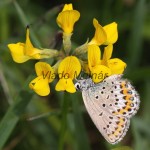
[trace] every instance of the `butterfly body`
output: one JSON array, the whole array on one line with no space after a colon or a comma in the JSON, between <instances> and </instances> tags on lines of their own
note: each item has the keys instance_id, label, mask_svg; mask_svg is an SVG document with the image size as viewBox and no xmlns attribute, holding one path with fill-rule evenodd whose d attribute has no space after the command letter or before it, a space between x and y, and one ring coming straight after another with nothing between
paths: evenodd
<instances>
[{"instance_id":1,"label":"butterfly body","mask_svg":"<svg viewBox=\"0 0 150 150\"><path fill-rule=\"evenodd\" d=\"M130 122L130 118L136 113L139 107L140 99L139 101L139 96L135 89L134 88L128 80L122 79L122 75L113 75L109 77L108 77L102 81L103 82L97 84L93 83L91 79L89 78L90 79L79 80L76 84L76 88L81 90L82 92L82 96L87 110L91 118L98 129L107 141L112 144L119 143L125 135L129 127Z\"/></svg>"}]
</instances>

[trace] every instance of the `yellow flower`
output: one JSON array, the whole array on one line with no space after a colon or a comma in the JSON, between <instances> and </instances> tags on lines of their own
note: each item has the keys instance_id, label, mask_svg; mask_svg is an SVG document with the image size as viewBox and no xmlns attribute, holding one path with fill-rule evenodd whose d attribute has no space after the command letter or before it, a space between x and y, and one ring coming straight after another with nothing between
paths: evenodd
<instances>
[{"instance_id":1,"label":"yellow flower","mask_svg":"<svg viewBox=\"0 0 150 150\"><path fill-rule=\"evenodd\" d=\"M122 74L127 64L118 58L111 58L113 50L113 45L117 40L118 38L117 23L113 22L103 27L99 23L94 17L93 23L95 30L94 36L90 42L87 39L87 42L78 47L73 50L74 46L72 44L71 38L73 34L74 25L78 21L80 17L80 13L76 10L74 10L72 4L65 4L62 10L58 15L56 20L59 27L63 30L62 41L62 47L60 50L52 49L38 49L33 46L30 40L29 33L29 28L27 28L26 33L26 42L24 43L19 42L15 44L8 44L13 60L18 63L23 63L30 59L35 59L54 58L53 62L57 62L52 67L47 63L43 62L39 62L35 64L35 69L37 77L30 82L29 87L36 92L39 96L45 96L49 94L50 90L49 83L55 79L55 74L58 73L59 80L56 85L55 88L56 91L66 91L72 93L76 92L76 90L73 81L80 74L81 68L84 73L88 74L92 78L93 82L98 83L107 77L113 74ZM99 46L103 45L108 45L104 49L103 58L101 55L101 51L99 47ZM73 54L75 56L69 56Z\"/></svg>"},{"instance_id":2,"label":"yellow flower","mask_svg":"<svg viewBox=\"0 0 150 150\"><path fill-rule=\"evenodd\" d=\"M72 33L75 22L78 21L79 17L80 17L80 13L76 10L73 10L72 4L65 4L64 8L63 8L62 12L60 12L58 16L56 21L60 28L62 28L64 32L68 34Z\"/></svg>"},{"instance_id":3,"label":"yellow flower","mask_svg":"<svg viewBox=\"0 0 150 150\"><path fill-rule=\"evenodd\" d=\"M76 78L79 74L81 70L81 66L79 60L74 56L69 56L67 57L61 61L61 62L58 68L59 81L58 82L56 85L55 89L58 91L63 91L67 90L65 91L72 93L76 92L76 90L72 80Z\"/></svg>"},{"instance_id":4,"label":"yellow flower","mask_svg":"<svg viewBox=\"0 0 150 150\"><path fill-rule=\"evenodd\" d=\"M110 68L111 70L111 74L122 74L124 70L126 67L126 63L121 60L117 58L110 59L112 55L113 47L113 45L112 44L108 45L106 48L105 46L102 62L102 64Z\"/></svg>"},{"instance_id":5,"label":"yellow flower","mask_svg":"<svg viewBox=\"0 0 150 150\"><path fill-rule=\"evenodd\" d=\"M90 40L89 44L95 44L99 46L103 44L107 45L109 44L113 44L117 41L118 37L117 24L114 22L103 27L100 25L98 21L94 18L93 20L93 24L95 28L95 34L91 41Z\"/></svg>"},{"instance_id":6,"label":"yellow flower","mask_svg":"<svg viewBox=\"0 0 150 150\"><path fill-rule=\"evenodd\" d=\"M102 60L102 64L106 66L108 65L108 60L111 58L113 50L113 45L112 44L108 45L108 46L104 48L103 59Z\"/></svg>"},{"instance_id":7,"label":"yellow flower","mask_svg":"<svg viewBox=\"0 0 150 150\"><path fill-rule=\"evenodd\" d=\"M112 23L111 23L103 27L104 31L105 30L107 37L107 39L104 44L106 45L113 44L117 41L118 37L117 25L118 24L114 22Z\"/></svg>"},{"instance_id":8,"label":"yellow flower","mask_svg":"<svg viewBox=\"0 0 150 150\"><path fill-rule=\"evenodd\" d=\"M19 43L21 42L14 44L8 44L8 47L10 50L13 60L18 63L22 63L25 62L30 59L40 59L40 54L41 50L38 49L33 47L33 46L30 40L29 35L29 28L27 28L26 38L26 42L24 43Z\"/></svg>"},{"instance_id":9,"label":"yellow flower","mask_svg":"<svg viewBox=\"0 0 150 150\"><path fill-rule=\"evenodd\" d=\"M96 83L97 83L101 81L106 77L111 75L111 70L107 67L103 65L101 65L101 59L100 61L101 56L100 49L97 45L89 45L88 48L88 62L89 68L91 72L91 76L93 81Z\"/></svg>"},{"instance_id":10,"label":"yellow flower","mask_svg":"<svg viewBox=\"0 0 150 150\"><path fill-rule=\"evenodd\" d=\"M108 60L108 67L111 69L111 73L114 74L122 74L124 71L127 65L126 64L126 63L121 60L117 58L112 59Z\"/></svg>"},{"instance_id":11,"label":"yellow flower","mask_svg":"<svg viewBox=\"0 0 150 150\"><path fill-rule=\"evenodd\" d=\"M25 45L24 43L20 43L20 42L16 44L8 44L8 49L9 47L13 60L17 63L22 63L27 61L31 58L30 57L25 55L24 53Z\"/></svg>"},{"instance_id":12,"label":"yellow flower","mask_svg":"<svg viewBox=\"0 0 150 150\"><path fill-rule=\"evenodd\" d=\"M103 28L95 18L93 20L93 24L95 28L95 34L91 41L89 42L90 46L92 44L101 45L106 41L107 37L107 36L104 29Z\"/></svg>"},{"instance_id":13,"label":"yellow flower","mask_svg":"<svg viewBox=\"0 0 150 150\"><path fill-rule=\"evenodd\" d=\"M35 64L35 68L37 76L37 77L30 82L29 87L33 90L39 95L41 96L45 96L49 94L50 92L50 90L49 83L53 81L55 77L55 74L51 66L48 64L44 62L38 62Z\"/></svg>"},{"instance_id":14,"label":"yellow flower","mask_svg":"<svg viewBox=\"0 0 150 150\"><path fill-rule=\"evenodd\" d=\"M73 10L73 8L72 4L65 4L62 11Z\"/></svg>"}]
</instances>

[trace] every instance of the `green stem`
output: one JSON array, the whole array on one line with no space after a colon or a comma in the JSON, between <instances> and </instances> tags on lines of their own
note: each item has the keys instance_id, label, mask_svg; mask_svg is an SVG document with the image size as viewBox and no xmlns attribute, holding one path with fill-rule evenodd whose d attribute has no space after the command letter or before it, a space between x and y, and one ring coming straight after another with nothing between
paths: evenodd
<instances>
[{"instance_id":1,"label":"green stem","mask_svg":"<svg viewBox=\"0 0 150 150\"><path fill-rule=\"evenodd\" d=\"M72 46L71 39L72 33L69 34L63 33L63 44L64 50L67 55L70 53Z\"/></svg>"},{"instance_id":2,"label":"green stem","mask_svg":"<svg viewBox=\"0 0 150 150\"><path fill-rule=\"evenodd\" d=\"M41 58L50 58L57 57L59 53L57 50L53 49L44 49L40 51Z\"/></svg>"},{"instance_id":3,"label":"green stem","mask_svg":"<svg viewBox=\"0 0 150 150\"><path fill-rule=\"evenodd\" d=\"M72 103L73 115L75 129L74 127L74 133L73 133L75 137L75 141L77 142L76 147L77 145L77 150L91 150L90 145L90 144L87 133L86 129L84 124L83 115L81 111L80 106L79 99L77 99L78 95L77 94L79 93L74 93L76 94L72 94L70 97L70 99Z\"/></svg>"},{"instance_id":4,"label":"green stem","mask_svg":"<svg viewBox=\"0 0 150 150\"><path fill-rule=\"evenodd\" d=\"M78 56L79 56L87 52L88 48L88 39L87 42L80 46L75 49L73 53Z\"/></svg>"},{"instance_id":5,"label":"green stem","mask_svg":"<svg viewBox=\"0 0 150 150\"><path fill-rule=\"evenodd\" d=\"M61 127L59 141L59 145L58 149L61 150L63 150L64 140L65 138L64 137L66 132L67 120L67 115L69 103L67 102L69 102L67 97L68 95L67 91L66 93L65 91L64 96L62 107L62 112L61 110L62 114Z\"/></svg>"}]
</instances>

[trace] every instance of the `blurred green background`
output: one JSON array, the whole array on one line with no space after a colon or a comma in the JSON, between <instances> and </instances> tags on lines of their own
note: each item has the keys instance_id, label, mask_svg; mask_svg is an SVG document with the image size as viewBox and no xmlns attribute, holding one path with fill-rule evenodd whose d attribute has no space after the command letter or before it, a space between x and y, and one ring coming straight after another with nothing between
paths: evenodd
<instances>
[{"instance_id":1,"label":"blurred green background","mask_svg":"<svg viewBox=\"0 0 150 150\"><path fill-rule=\"evenodd\" d=\"M89 0L85 1L74 0L70 1L60 0L0 0L0 121L0 149L7 150L79 150L109 150L117 148L119 150L121 146L130 146L123 149L129 150L131 148L135 150L150 150L150 0ZM93 18L97 18L102 25L105 25L114 21L118 23L119 40L114 45L113 57L118 57L125 61L128 65L125 73L125 77L132 81L133 85L135 86L141 97L141 103L139 111L131 120L131 124L130 128L122 142L113 146L107 143L96 128L90 118L85 109L82 98L81 93L69 94L54 91L55 83L51 84L51 94L46 97L42 97L38 96L28 89L28 82L34 77L35 73L34 69L35 59L22 64L18 64L13 61L6 44L10 43L25 42L25 29L26 25L30 24L31 31L31 38L35 47L54 48L60 45L56 41L60 30L56 23L56 18L64 3L73 3L74 8L81 12L80 20L76 23L72 40L74 41L74 45L80 45L86 42L87 38L91 38L93 36L94 30L92 23Z\"/></svg>"}]
</instances>

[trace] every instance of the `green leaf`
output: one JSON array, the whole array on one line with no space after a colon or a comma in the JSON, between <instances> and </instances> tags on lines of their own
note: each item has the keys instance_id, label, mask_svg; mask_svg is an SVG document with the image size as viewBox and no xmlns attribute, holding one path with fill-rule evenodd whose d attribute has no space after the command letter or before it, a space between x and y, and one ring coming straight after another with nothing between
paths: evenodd
<instances>
[{"instance_id":1,"label":"green leaf","mask_svg":"<svg viewBox=\"0 0 150 150\"><path fill-rule=\"evenodd\" d=\"M66 125L67 121L67 115L69 103L68 94L67 92L64 92L64 97L63 101L61 115L62 113L61 126L60 132L59 143L58 148L59 150L63 150L64 148L63 149L64 145L64 138L66 131L67 123Z\"/></svg>"},{"instance_id":2,"label":"green leaf","mask_svg":"<svg viewBox=\"0 0 150 150\"><path fill-rule=\"evenodd\" d=\"M14 102L8 109L5 115L1 121L0 124L0 149L2 149L4 145L7 141L9 137L16 125L19 120L20 117L23 113L26 107L30 101L32 97L32 94L26 90L24 89L19 92L19 94L16 98Z\"/></svg>"}]
</instances>

